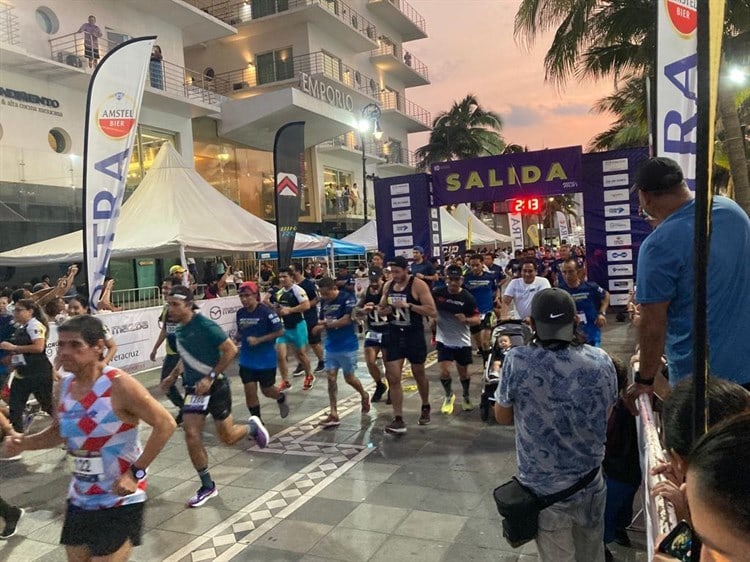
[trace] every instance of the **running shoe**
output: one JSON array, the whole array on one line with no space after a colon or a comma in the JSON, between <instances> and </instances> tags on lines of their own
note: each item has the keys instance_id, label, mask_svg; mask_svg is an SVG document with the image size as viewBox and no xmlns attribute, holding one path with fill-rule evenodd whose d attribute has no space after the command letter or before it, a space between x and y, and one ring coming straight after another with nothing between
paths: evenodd
<instances>
[{"instance_id":1,"label":"running shoe","mask_svg":"<svg viewBox=\"0 0 750 562\"><path fill-rule=\"evenodd\" d=\"M451 393L451 395L444 398L441 409L441 413L448 415L452 414L454 410L455 394Z\"/></svg>"},{"instance_id":2,"label":"running shoe","mask_svg":"<svg viewBox=\"0 0 750 562\"><path fill-rule=\"evenodd\" d=\"M340 421L339 417L331 414L329 414L327 418L320 422L320 426L324 428L331 428L340 425Z\"/></svg>"},{"instance_id":3,"label":"running shoe","mask_svg":"<svg viewBox=\"0 0 750 562\"><path fill-rule=\"evenodd\" d=\"M471 402L470 397L464 395L462 405L462 410L465 411L471 411L475 408Z\"/></svg>"},{"instance_id":4,"label":"running shoe","mask_svg":"<svg viewBox=\"0 0 750 562\"><path fill-rule=\"evenodd\" d=\"M270 438L269 434L262 421L258 416L250 416L248 421L249 429L249 434L256 442L259 448L264 449L267 445Z\"/></svg>"},{"instance_id":5,"label":"running shoe","mask_svg":"<svg viewBox=\"0 0 750 562\"><path fill-rule=\"evenodd\" d=\"M422 406L421 410L421 414L418 423L420 425L428 425L431 420L430 415L431 409L429 404L427 404Z\"/></svg>"},{"instance_id":6,"label":"running shoe","mask_svg":"<svg viewBox=\"0 0 750 562\"><path fill-rule=\"evenodd\" d=\"M306 375L303 384L303 390L307 391L311 390L314 384L315 380L314 376L312 375Z\"/></svg>"},{"instance_id":7,"label":"running shoe","mask_svg":"<svg viewBox=\"0 0 750 562\"><path fill-rule=\"evenodd\" d=\"M0 539L8 539L16 534L18 522L25 513L24 509L16 507L11 508L12 513L5 518L5 526L3 530L0 534Z\"/></svg>"},{"instance_id":8,"label":"running shoe","mask_svg":"<svg viewBox=\"0 0 750 562\"><path fill-rule=\"evenodd\" d=\"M368 396L366 396L362 398L361 402L362 414L366 414L370 412L371 406L370 400Z\"/></svg>"},{"instance_id":9,"label":"running shoe","mask_svg":"<svg viewBox=\"0 0 750 562\"><path fill-rule=\"evenodd\" d=\"M218 496L218 491L215 482L213 482L211 487L203 487L199 488L195 495L190 498L187 503L187 507L194 508L200 507L204 504L211 498Z\"/></svg>"},{"instance_id":10,"label":"running shoe","mask_svg":"<svg viewBox=\"0 0 750 562\"><path fill-rule=\"evenodd\" d=\"M323 372L325 371L325 367L324 362L319 360L314 370L314 373L318 373Z\"/></svg>"},{"instance_id":11,"label":"running shoe","mask_svg":"<svg viewBox=\"0 0 750 562\"><path fill-rule=\"evenodd\" d=\"M389 424L385 426L385 432L395 434L402 434L406 433L407 429L405 423L401 417L395 417Z\"/></svg>"},{"instance_id":12,"label":"running shoe","mask_svg":"<svg viewBox=\"0 0 750 562\"><path fill-rule=\"evenodd\" d=\"M282 419L288 417L290 410L286 398L285 394L281 393L279 399L277 399L277 403L279 407L279 412Z\"/></svg>"},{"instance_id":13,"label":"running shoe","mask_svg":"<svg viewBox=\"0 0 750 562\"><path fill-rule=\"evenodd\" d=\"M302 364L298 364L296 368L293 373L293 377L297 377L301 376L305 374L305 370Z\"/></svg>"},{"instance_id":14,"label":"running shoe","mask_svg":"<svg viewBox=\"0 0 750 562\"><path fill-rule=\"evenodd\" d=\"M381 382L376 383L376 387L371 399L371 402L374 403L380 402L384 393L387 389L387 386Z\"/></svg>"},{"instance_id":15,"label":"running shoe","mask_svg":"<svg viewBox=\"0 0 750 562\"><path fill-rule=\"evenodd\" d=\"M279 385L279 390L283 391L287 390L291 390L292 386L290 382L288 381L282 380L280 384Z\"/></svg>"}]
</instances>

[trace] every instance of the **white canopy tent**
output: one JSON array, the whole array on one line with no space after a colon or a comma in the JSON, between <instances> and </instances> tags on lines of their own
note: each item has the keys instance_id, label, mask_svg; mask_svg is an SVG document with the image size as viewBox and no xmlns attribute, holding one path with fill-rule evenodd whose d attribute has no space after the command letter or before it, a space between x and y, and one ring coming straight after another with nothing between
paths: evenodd
<instances>
[{"instance_id":1,"label":"white canopy tent","mask_svg":"<svg viewBox=\"0 0 750 562\"><path fill-rule=\"evenodd\" d=\"M169 142L162 146L151 168L138 188L122 207L111 257L117 259L140 257L180 256L183 263L185 254L196 256L267 251L276 250L276 227L240 207L222 195L199 175L192 166L185 163L180 155ZM13 266L26 266L53 262L79 262L83 259L81 230L1 253L0 265ZM326 248L331 240L326 237L315 237L299 233L295 237L295 250Z\"/></svg>"},{"instance_id":2,"label":"white canopy tent","mask_svg":"<svg viewBox=\"0 0 750 562\"><path fill-rule=\"evenodd\" d=\"M441 232L442 244L451 244L466 241L468 236L468 219L464 222L451 215L445 208L440 207ZM376 219L371 221L341 240L363 246L368 250L378 250L377 227ZM482 223L474 217L487 231L478 232L476 227L472 234L472 244L489 246L497 243L509 241L509 237L497 233Z\"/></svg>"},{"instance_id":3,"label":"white canopy tent","mask_svg":"<svg viewBox=\"0 0 750 562\"><path fill-rule=\"evenodd\" d=\"M510 236L498 233L481 221L471 210L466 204L458 204L453 212L453 218L463 225L468 225L471 221L472 229L472 246L486 246L511 242Z\"/></svg>"}]
</instances>

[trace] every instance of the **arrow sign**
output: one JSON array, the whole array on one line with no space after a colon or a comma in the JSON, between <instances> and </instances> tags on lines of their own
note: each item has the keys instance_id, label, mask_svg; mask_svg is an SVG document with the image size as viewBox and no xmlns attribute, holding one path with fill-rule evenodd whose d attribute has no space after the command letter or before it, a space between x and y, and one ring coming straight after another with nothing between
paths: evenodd
<instances>
[{"instance_id":1,"label":"arrow sign","mask_svg":"<svg viewBox=\"0 0 750 562\"><path fill-rule=\"evenodd\" d=\"M277 175L277 185L276 189L279 196L297 197L298 193L297 176L291 173L279 172Z\"/></svg>"}]
</instances>

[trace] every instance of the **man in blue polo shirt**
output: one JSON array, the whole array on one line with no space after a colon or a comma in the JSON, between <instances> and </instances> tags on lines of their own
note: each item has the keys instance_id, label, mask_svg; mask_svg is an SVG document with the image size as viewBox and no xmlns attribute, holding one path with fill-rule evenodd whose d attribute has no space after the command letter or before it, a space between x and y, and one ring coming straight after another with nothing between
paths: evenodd
<instances>
[{"instance_id":1,"label":"man in blue polo shirt","mask_svg":"<svg viewBox=\"0 0 750 562\"><path fill-rule=\"evenodd\" d=\"M337 375L340 368L343 372L345 381L361 395L362 414L368 413L370 409L369 397L355 373L359 344L352 316L356 303L356 297L348 291L339 289L332 278L323 278L318 285L321 297L320 321L312 330L319 332L326 331L324 345L325 353L324 364L327 372L330 412L328 416L320 425L326 428L338 426L340 422L337 410Z\"/></svg>"},{"instance_id":2,"label":"man in blue polo shirt","mask_svg":"<svg viewBox=\"0 0 750 562\"><path fill-rule=\"evenodd\" d=\"M559 287L571 295L575 301L578 318L578 328L586 335L588 344L598 347L601 345L601 329L606 323L606 312L609 306L610 296L608 292L593 281L580 281L578 264L575 258L570 258L562 264L562 270L564 284Z\"/></svg>"},{"instance_id":3,"label":"man in blue polo shirt","mask_svg":"<svg viewBox=\"0 0 750 562\"><path fill-rule=\"evenodd\" d=\"M666 353L669 369L669 384L673 385L693 374L693 349L704 342L694 342L694 253L695 237L694 224L695 206L694 195L686 185L681 167L670 158L656 157L648 160L639 168L633 190L637 190L642 209L660 224L646 239L639 250L636 298L641 310L640 345L640 369L628 393L632 401L639 394L651 391L654 379L662 369L661 356ZM750 275L750 218L736 203L725 197L717 196L713 198L711 218L712 228L709 253L707 283L708 342L711 375L738 383L750 389L750 345L746 342L750 330L750 291L747 284Z\"/></svg>"},{"instance_id":4,"label":"man in blue polo shirt","mask_svg":"<svg viewBox=\"0 0 750 562\"><path fill-rule=\"evenodd\" d=\"M237 339L240 344L239 363L239 374L244 386L246 403L251 416L256 416L261 419L261 410L257 390L258 384L264 396L276 400L282 418L286 418L290 413L285 394L275 385L277 365L275 342L285 331L281 320L274 310L260 302L260 293L258 285L250 280L240 285L238 292L243 307L236 312Z\"/></svg>"}]
</instances>

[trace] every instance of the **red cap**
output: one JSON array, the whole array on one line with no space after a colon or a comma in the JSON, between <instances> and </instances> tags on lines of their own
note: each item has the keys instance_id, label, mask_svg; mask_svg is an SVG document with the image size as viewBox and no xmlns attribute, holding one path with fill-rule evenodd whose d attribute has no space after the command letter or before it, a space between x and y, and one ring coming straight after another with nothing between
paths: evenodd
<instances>
[{"instance_id":1,"label":"red cap","mask_svg":"<svg viewBox=\"0 0 750 562\"><path fill-rule=\"evenodd\" d=\"M260 293L258 285L254 282L250 281L245 281L239 286L238 293L249 292L257 295Z\"/></svg>"}]
</instances>

